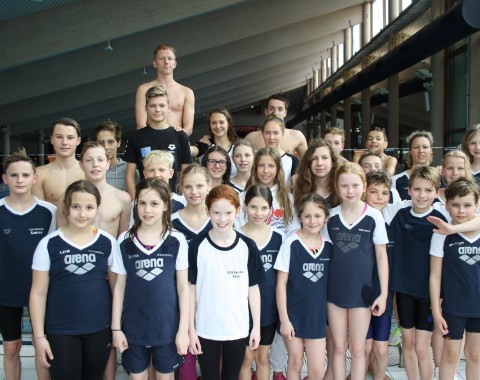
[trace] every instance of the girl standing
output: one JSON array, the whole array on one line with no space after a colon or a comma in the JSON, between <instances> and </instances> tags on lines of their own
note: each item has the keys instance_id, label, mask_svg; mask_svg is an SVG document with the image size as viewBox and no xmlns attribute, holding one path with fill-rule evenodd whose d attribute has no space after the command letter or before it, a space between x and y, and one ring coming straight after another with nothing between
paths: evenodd
<instances>
[{"instance_id":1,"label":"girl standing","mask_svg":"<svg viewBox=\"0 0 480 380\"><path fill-rule=\"evenodd\" d=\"M187 202L186 207L180 211L172 214L172 227L184 235L188 244L196 237L209 231L212 227L205 205L205 199L210 189L210 178L205 168L197 164L192 164L182 171L179 186ZM185 358L185 363L179 368L179 380L196 380L196 356L188 352Z\"/></svg>"},{"instance_id":2,"label":"girl standing","mask_svg":"<svg viewBox=\"0 0 480 380\"><path fill-rule=\"evenodd\" d=\"M269 355L270 347L273 341L278 320L275 292L277 278L277 274L273 267L279 250L283 240L283 234L279 231L267 225L265 222L270 212L273 200L270 189L264 185L258 184L249 188L245 196L245 202L244 207L248 217L248 222L239 231L255 241L260 252L260 256L265 273L264 281L259 285L261 297L261 319L260 323L261 329L261 338L258 349L254 351L247 348L245 352L245 356L240 374L239 379L244 380L250 380L252 376L251 367L254 359L256 363L256 379L263 380L269 379L270 372Z\"/></svg>"},{"instance_id":3,"label":"girl standing","mask_svg":"<svg viewBox=\"0 0 480 380\"><path fill-rule=\"evenodd\" d=\"M471 168L469 160L466 154L461 151L457 150L453 150L444 155L442 166L442 182L447 186L453 182L461 177L465 177L469 179L474 179ZM444 205L446 201L445 196L445 187L439 190L437 199Z\"/></svg>"},{"instance_id":4,"label":"girl standing","mask_svg":"<svg viewBox=\"0 0 480 380\"><path fill-rule=\"evenodd\" d=\"M203 137L201 140L191 147L193 157L199 157L199 160L202 161L203 156L209 147L214 145L222 147L229 155L232 160L233 158L233 149L238 139L231 115L226 108L216 108L209 111L209 113L207 117L208 135ZM236 168L232 166L232 176L236 176Z\"/></svg>"},{"instance_id":5,"label":"girl standing","mask_svg":"<svg viewBox=\"0 0 480 380\"><path fill-rule=\"evenodd\" d=\"M201 165L206 168L211 179L211 186L214 187L219 185L228 183L230 179L231 168L232 168L230 157L227 152L220 146L212 145L206 152L203 156L201 161Z\"/></svg>"},{"instance_id":6,"label":"girl standing","mask_svg":"<svg viewBox=\"0 0 480 380\"><path fill-rule=\"evenodd\" d=\"M237 170L237 174L231 176L229 184L239 193L245 190L246 185L251 175L251 169L253 165L254 154L255 156L253 145L248 141L243 139L238 141L233 149L233 156L232 160Z\"/></svg>"},{"instance_id":7,"label":"girl standing","mask_svg":"<svg viewBox=\"0 0 480 380\"><path fill-rule=\"evenodd\" d=\"M264 140L265 146L276 149L281 157L282 167L284 171L285 179L286 183L290 183L290 180L295 173L299 163L299 159L296 157L286 152L280 148L280 144L285 132L285 125L283 119L282 119L273 113L266 117L261 127L262 135Z\"/></svg>"},{"instance_id":8,"label":"girl standing","mask_svg":"<svg viewBox=\"0 0 480 380\"><path fill-rule=\"evenodd\" d=\"M327 309L327 286L329 266L332 253L332 245L330 241L324 240L320 234L329 213L328 206L320 195L313 193L303 196L298 203L298 214L302 224L302 229L288 236L280 251L274 267L278 270L277 289L277 302L280 319L280 332L284 337L288 352L288 363L287 378L299 378L303 362L304 347L307 355L308 380L321 380L323 376L323 368L324 360L318 360L325 356L326 319Z\"/></svg>"},{"instance_id":9,"label":"girl standing","mask_svg":"<svg viewBox=\"0 0 480 380\"><path fill-rule=\"evenodd\" d=\"M471 166L473 173L472 173L477 183L480 183L480 124L475 124L472 128L468 129L464 136L462 143L462 148L463 152L467 155L470 161Z\"/></svg>"},{"instance_id":10,"label":"girl standing","mask_svg":"<svg viewBox=\"0 0 480 380\"><path fill-rule=\"evenodd\" d=\"M83 379L102 380L110 352L111 340L110 322L111 318L111 301L109 285L106 279L111 259L111 255L115 254L117 246L114 237L92 225L100 203L100 194L96 187L88 181L81 180L73 183L66 189L64 200L64 215L68 221L66 225L41 240L35 252L33 260L33 280L30 298L30 308L36 355L43 367L50 368L51 379Z\"/></svg>"},{"instance_id":11,"label":"girl standing","mask_svg":"<svg viewBox=\"0 0 480 380\"><path fill-rule=\"evenodd\" d=\"M114 255L112 269L117 275L113 296L112 321L113 343L122 353L124 367L129 371L131 379L147 379L148 366L152 363L158 379L170 380L174 378L173 373L183 361L182 355L187 354L188 342L188 319L189 297L187 274L188 262L187 244L183 235L172 230L170 219L170 192L167 184L161 180L151 178L138 183L134 200L137 205L132 228L121 235L118 240L119 251Z\"/></svg>"},{"instance_id":12,"label":"girl standing","mask_svg":"<svg viewBox=\"0 0 480 380\"><path fill-rule=\"evenodd\" d=\"M297 173L294 177L294 199L296 204L303 195L314 192L324 198L330 207L338 205L339 202L335 187L335 173L338 166L338 157L330 144L322 139L318 138L311 141L307 150L300 162Z\"/></svg>"},{"instance_id":13,"label":"girl standing","mask_svg":"<svg viewBox=\"0 0 480 380\"><path fill-rule=\"evenodd\" d=\"M256 153L252 170L252 174L246 188L258 184L262 184L270 188L273 200L271 212L267 219L267 224L278 229L286 234L289 232L300 228L298 220L294 214L293 209L293 197L289 192L286 184L280 156L275 149L266 147L260 150ZM236 223L239 228L247 222L245 213L242 212ZM240 196L241 203L244 205L245 191Z\"/></svg>"},{"instance_id":14,"label":"girl standing","mask_svg":"<svg viewBox=\"0 0 480 380\"><path fill-rule=\"evenodd\" d=\"M388 262L386 252L386 246L388 239L383 218L380 211L372 208L362 201L365 189L365 177L360 165L352 163L344 163L338 170L336 176L336 187L342 203L333 209L327 226L328 232L332 239L333 249L328 286L328 319L334 342L333 373L335 380L345 379L345 355L347 347L347 334L349 330L349 345L352 358L351 365L351 380L364 379L366 371L365 354L365 343L371 315L381 316L385 310L388 287ZM372 284L374 253L376 258L381 290L379 297L374 300L372 296L373 288Z\"/></svg>"},{"instance_id":15,"label":"girl standing","mask_svg":"<svg viewBox=\"0 0 480 380\"><path fill-rule=\"evenodd\" d=\"M413 167L417 165L430 165L433 157L432 156L433 137L431 133L427 131L413 131L406 139L409 146L409 151L407 165L410 168L392 177L392 187L396 188L402 200L411 200L410 196L408 193L408 186L409 180Z\"/></svg>"},{"instance_id":16,"label":"girl standing","mask_svg":"<svg viewBox=\"0 0 480 380\"><path fill-rule=\"evenodd\" d=\"M202 377L209 380L237 380L244 356L246 346L253 350L257 348L260 340L260 294L258 284L263 278L263 269L257 247L254 241L234 230L234 222L239 213L240 204L237 193L228 185L220 185L211 190L206 199L206 204L212 223L212 229L189 243L189 275L191 300L190 321L190 348L192 353L198 355ZM250 306L253 324L249 338L249 307Z\"/></svg>"}]
</instances>

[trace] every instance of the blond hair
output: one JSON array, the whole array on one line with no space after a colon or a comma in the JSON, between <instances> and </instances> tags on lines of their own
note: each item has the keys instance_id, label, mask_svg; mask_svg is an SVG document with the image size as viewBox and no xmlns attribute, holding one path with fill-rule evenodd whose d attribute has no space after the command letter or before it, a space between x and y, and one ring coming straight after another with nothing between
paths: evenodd
<instances>
[{"instance_id":1,"label":"blond hair","mask_svg":"<svg viewBox=\"0 0 480 380\"><path fill-rule=\"evenodd\" d=\"M151 150L153 151L149 152L142 162L144 169L145 169L151 165L154 161L159 161L167 165L169 169L172 169L174 164L174 157L172 153L168 151L158 150Z\"/></svg>"}]
</instances>

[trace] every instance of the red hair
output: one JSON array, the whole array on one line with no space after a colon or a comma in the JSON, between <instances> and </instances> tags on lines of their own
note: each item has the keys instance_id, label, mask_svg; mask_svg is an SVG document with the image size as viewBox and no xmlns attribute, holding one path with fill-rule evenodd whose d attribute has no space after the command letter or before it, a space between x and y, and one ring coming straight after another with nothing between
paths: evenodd
<instances>
[{"instance_id":1,"label":"red hair","mask_svg":"<svg viewBox=\"0 0 480 380\"><path fill-rule=\"evenodd\" d=\"M222 199L226 200L233 205L236 209L240 207L240 203L238 195L236 191L232 187L228 185L222 184L211 189L209 193L206 198L205 203L207 208L210 209L212 204L217 201Z\"/></svg>"}]
</instances>

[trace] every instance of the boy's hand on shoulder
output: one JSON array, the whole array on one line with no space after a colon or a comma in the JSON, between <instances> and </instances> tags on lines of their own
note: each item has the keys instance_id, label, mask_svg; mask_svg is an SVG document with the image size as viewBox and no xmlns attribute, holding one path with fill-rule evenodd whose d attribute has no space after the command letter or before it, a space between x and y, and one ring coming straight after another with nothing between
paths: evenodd
<instances>
[{"instance_id":1,"label":"boy's hand on shoulder","mask_svg":"<svg viewBox=\"0 0 480 380\"><path fill-rule=\"evenodd\" d=\"M450 224L444 221L440 218L433 216L428 216L427 219L429 222L433 224L436 228L433 229L433 232L438 233L444 235L449 235L453 233L454 233L453 226Z\"/></svg>"}]
</instances>

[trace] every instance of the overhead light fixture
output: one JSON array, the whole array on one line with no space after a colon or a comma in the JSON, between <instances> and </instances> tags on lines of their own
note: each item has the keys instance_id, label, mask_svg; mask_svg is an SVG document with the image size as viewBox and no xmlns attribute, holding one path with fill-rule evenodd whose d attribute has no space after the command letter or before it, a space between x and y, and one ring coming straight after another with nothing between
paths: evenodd
<instances>
[{"instance_id":1,"label":"overhead light fixture","mask_svg":"<svg viewBox=\"0 0 480 380\"><path fill-rule=\"evenodd\" d=\"M107 45L104 49L105 51L110 52L114 51L114 49L111 45L110 40L108 40Z\"/></svg>"}]
</instances>

